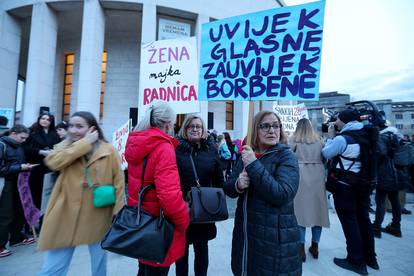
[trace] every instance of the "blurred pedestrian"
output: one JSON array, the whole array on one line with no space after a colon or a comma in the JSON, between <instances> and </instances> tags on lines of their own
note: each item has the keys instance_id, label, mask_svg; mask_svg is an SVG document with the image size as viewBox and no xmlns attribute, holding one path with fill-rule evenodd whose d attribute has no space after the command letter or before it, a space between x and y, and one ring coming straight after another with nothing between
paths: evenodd
<instances>
[{"instance_id":1,"label":"blurred pedestrian","mask_svg":"<svg viewBox=\"0 0 414 276\"><path fill-rule=\"evenodd\" d=\"M185 199L191 188L197 186L196 176L193 170L192 163L193 161L200 185L207 187L216 187L223 188L224 180L218 153L217 148L213 141L208 139L204 122L201 117L194 115L187 115L178 134L180 143L176 150L177 158L177 163L179 171L182 192ZM188 276L188 257L189 245L192 244L194 249L194 271L196 276L206 276L209 262L208 241L214 239L217 233L216 227L214 223L207 223L203 224L191 224L187 230L187 239L185 255L176 262L176 276Z\"/></svg>"},{"instance_id":2,"label":"blurred pedestrian","mask_svg":"<svg viewBox=\"0 0 414 276\"><path fill-rule=\"evenodd\" d=\"M302 264L297 246L299 239L299 233L294 212L293 200L297 191L299 183L299 169L296 157L286 144L287 140L282 128L280 118L272 111L261 111L253 118L252 141L251 146L243 145L242 157L237 163L230 178L225 184L224 188L227 195L233 198L238 197L236 213L234 225L232 247L232 259L231 263L233 274L237 276L246 275L301 275Z\"/></svg>"},{"instance_id":3,"label":"blurred pedestrian","mask_svg":"<svg viewBox=\"0 0 414 276\"><path fill-rule=\"evenodd\" d=\"M180 180L177 165L175 150L179 142L172 137L174 134L174 126L176 115L168 103L157 100L148 105L143 119L139 123L135 131L130 134L126 146L125 156L128 163L128 205L137 206L138 200L138 194L141 187L154 184L155 188L148 191L142 200L141 207L153 215L159 216L161 207L165 216L174 226L174 237L163 263L155 263L143 260L139 260L139 276L156 275L167 275L169 270L170 265L183 256L185 252L186 232L189 222L189 216L187 208L184 201L180 187ZM144 162L146 162L146 167L144 177L144 183L141 183Z\"/></svg>"},{"instance_id":4,"label":"blurred pedestrian","mask_svg":"<svg viewBox=\"0 0 414 276\"><path fill-rule=\"evenodd\" d=\"M231 158L231 154L228 148L225 140L223 135L218 135L218 151L220 159L221 167L225 179L227 179L226 170L227 172L227 165Z\"/></svg>"},{"instance_id":5,"label":"blurred pedestrian","mask_svg":"<svg viewBox=\"0 0 414 276\"><path fill-rule=\"evenodd\" d=\"M55 128L54 116L47 112L43 111L40 115L37 120L30 128L30 133L29 137L23 145L28 163L39 164L39 165L33 168L30 175L29 184L33 199L34 205L39 209L41 209L41 203L43 186L44 174L45 174L51 171L44 165L44 158L50 154L55 144L57 144L60 140Z\"/></svg>"},{"instance_id":6,"label":"blurred pedestrian","mask_svg":"<svg viewBox=\"0 0 414 276\"><path fill-rule=\"evenodd\" d=\"M309 251L316 260L319 254L318 245L321 237L322 227L329 227L329 219L325 183L325 172L324 161L321 152L323 146L323 142L313 129L311 123L308 119L304 118L298 121L295 131L289 141L291 147L298 159L299 165L300 177L299 188L294 200L294 204L295 214L298 222L300 233L300 243L299 247L303 263L306 259L305 246L305 241L306 227L311 227L312 235L312 242Z\"/></svg>"},{"instance_id":7,"label":"blurred pedestrian","mask_svg":"<svg viewBox=\"0 0 414 276\"><path fill-rule=\"evenodd\" d=\"M66 138L68 126L68 123L66 121L62 121L56 125L56 131L59 137L60 141L62 141Z\"/></svg>"},{"instance_id":8,"label":"blurred pedestrian","mask_svg":"<svg viewBox=\"0 0 414 276\"><path fill-rule=\"evenodd\" d=\"M390 200L392 208L392 223L387 226L389 232L395 236L402 237L400 224L401 222L401 207L399 199L399 191L404 187L401 187L402 182L398 181L398 173L394 163L394 154L393 150L398 146L399 140L397 133L399 131L394 127L384 127L380 132L378 147L379 150L377 183L375 196L376 206L376 210L375 219L373 223L373 230L375 238L381 238L382 234L381 225L384 219L385 211L385 202L387 195Z\"/></svg>"},{"instance_id":9,"label":"blurred pedestrian","mask_svg":"<svg viewBox=\"0 0 414 276\"><path fill-rule=\"evenodd\" d=\"M227 132L223 132L223 135L228 149L230 153L230 158L227 163L226 173L226 177L230 176L232 169L237 158L237 148L233 142L229 133Z\"/></svg>"},{"instance_id":10,"label":"blurred pedestrian","mask_svg":"<svg viewBox=\"0 0 414 276\"><path fill-rule=\"evenodd\" d=\"M0 257L7 257L13 253L5 247L8 242L11 247L19 245L31 244L36 241L32 238L27 237L21 232L25 223L25 219L17 185L18 178L18 174L23 171L27 171L31 169L33 165L25 162L24 152L20 145L29 137L29 131L24 125L14 125L9 131L9 135L0 138L0 177L4 177L4 186L0 188Z\"/></svg>"},{"instance_id":11,"label":"blurred pedestrian","mask_svg":"<svg viewBox=\"0 0 414 276\"><path fill-rule=\"evenodd\" d=\"M38 249L44 252L44 261L40 275L66 275L76 246L83 244L87 244L89 248L92 276L106 276L107 253L100 247L100 241L109 229L113 217L124 206L124 182L123 173L120 168L120 158L114 147L105 140L103 133L94 116L90 112L80 111L74 113L70 118L67 138L56 146L53 150L45 159L47 166L53 170L60 172L51 196L44 218L43 226L40 235ZM101 186L113 186L115 190L114 202L109 202L104 206L94 206L95 189Z\"/></svg>"}]
</instances>

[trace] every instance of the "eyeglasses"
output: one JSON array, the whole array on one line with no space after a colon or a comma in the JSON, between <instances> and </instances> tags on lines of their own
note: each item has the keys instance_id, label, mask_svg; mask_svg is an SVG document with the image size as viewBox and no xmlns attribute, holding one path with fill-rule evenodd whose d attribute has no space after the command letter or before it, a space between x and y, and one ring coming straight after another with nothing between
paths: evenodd
<instances>
[{"instance_id":1,"label":"eyeglasses","mask_svg":"<svg viewBox=\"0 0 414 276\"><path fill-rule=\"evenodd\" d=\"M274 128L272 129L276 130L280 129L280 125L276 123L272 124L266 123L262 123L264 124L259 124L259 128L264 131L267 132L271 131L270 130L270 128Z\"/></svg>"},{"instance_id":2,"label":"eyeglasses","mask_svg":"<svg viewBox=\"0 0 414 276\"><path fill-rule=\"evenodd\" d=\"M202 129L202 126L200 125L190 125L186 128L189 129L193 129L198 130Z\"/></svg>"}]
</instances>

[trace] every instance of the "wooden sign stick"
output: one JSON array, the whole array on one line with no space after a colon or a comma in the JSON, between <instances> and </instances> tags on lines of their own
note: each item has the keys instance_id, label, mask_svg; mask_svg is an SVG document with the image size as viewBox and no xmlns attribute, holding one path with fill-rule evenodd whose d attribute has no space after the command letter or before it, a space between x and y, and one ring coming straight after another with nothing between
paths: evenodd
<instances>
[{"instance_id":1,"label":"wooden sign stick","mask_svg":"<svg viewBox=\"0 0 414 276\"><path fill-rule=\"evenodd\" d=\"M33 235L34 239L37 240L37 236L36 233L35 228L33 225L31 228Z\"/></svg>"},{"instance_id":2,"label":"wooden sign stick","mask_svg":"<svg viewBox=\"0 0 414 276\"><path fill-rule=\"evenodd\" d=\"M251 146L252 142L252 135L253 125L252 123L254 115L254 103L253 101L249 101L249 107L248 122L248 126L247 135L246 144L250 146Z\"/></svg>"}]
</instances>

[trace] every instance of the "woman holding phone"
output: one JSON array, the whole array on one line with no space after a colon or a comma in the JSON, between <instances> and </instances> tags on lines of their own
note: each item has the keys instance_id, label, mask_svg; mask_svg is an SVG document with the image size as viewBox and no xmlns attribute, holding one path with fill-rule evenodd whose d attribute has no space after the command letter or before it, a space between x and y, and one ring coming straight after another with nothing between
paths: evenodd
<instances>
[{"instance_id":1,"label":"woman holding phone","mask_svg":"<svg viewBox=\"0 0 414 276\"><path fill-rule=\"evenodd\" d=\"M75 247L87 243L91 257L92 275L101 276L106 274L106 252L100 247L100 241L108 230L111 224L112 217L120 210L124 203L124 178L120 166L120 162L118 154L111 144L106 141L100 128L94 116L90 112L81 111L73 114L69 122L67 138L56 146L52 152L45 158L45 163L50 169L60 172L51 196L45 215L42 229L39 240L38 249L44 251L44 261L42 269L39 275L67 275L70 263ZM105 206L96 207L93 200L96 195L93 191L101 186L114 186L114 201Z\"/></svg>"},{"instance_id":2,"label":"woman holding phone","mask_svg":"<svg viewBox=\"0 0 414 276\"><path fill-rule=\"evenodd\" d=\"M30 128L30 134L23 146L27 161L32 164L38 164L31 172L29 180L29 184L35 206L39 209L41 208L41 204L43 185L44 175L49 172L48 168L44 164L43 159L50 153L53 148L53 146L59 142L59 137L55 129L55 120L53 115L48 112L44 111L40 115L35 123Z\"/></svg>"}]
</instances>

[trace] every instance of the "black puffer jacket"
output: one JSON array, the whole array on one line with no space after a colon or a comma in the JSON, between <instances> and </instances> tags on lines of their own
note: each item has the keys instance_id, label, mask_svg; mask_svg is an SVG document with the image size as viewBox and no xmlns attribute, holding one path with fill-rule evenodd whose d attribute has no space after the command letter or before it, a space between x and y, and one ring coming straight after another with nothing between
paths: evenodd
<instances>
[{"instance_id":1,"label":"black puffer jacket","mask_svg":"<svg viewBox=\"0 0 414 276\"><path fill-rule=\"evenodd\" d=\"M59 143L59 138L56 131L50 131L46 133L42 130L37 131L32 131L29 137L23 145L28 162L34 164L39 164L43 165L44 156L39 154L39 150L52 150L55 144Z\"/></svg>"},{"instance_id":2,"label":"black puffer jacket","mask_svg":"<svg viewBox=\"0 0 414 276\"><path fill-rule=\"evenodd\" d=\"M298 249L299 235L296 218L294 214L293 200L299 186L299 174L298 161L287 145L278 144L264 153L261 157L245 167L250 179L249 190L241 194L236 191L235 186L236 181L243 168L242 160L239 160L231 177L225 184L225 193L231 197L239 196L234 225L232 247L232 270L235 276L250 276L301 275L302 267Z\"/></svg>"},{"instance_id":3,"label":"black puffer jacket","mask_svg":"<svg viewBox=\"0 0 414 276\"><path fill-rule=\"evenodd\" d=\"M24 152L22 148L18 143L8 136L0 137L0 176L5 177L5 182L17 182L18 175L21 170L21 166L25 161L25 157ZM4 144L6 146L5 157L4 154Z\"/></svg>"},{"instance_id":4,"label":"black puffer jacket","mask_svg":"<svg viewBox=\"0 0 414 276\"><path fill-rule=\"evenodd\" d=\"M183 139L178 139L180 143L176 150L177 163L180 177L181 187L184 199L191 188L196 186L195 177L189 156L192 155L201 186L223 187L224 181L223 174L220 168L220 163L217 149L214 143L210 140L202 140L200 147ZM216 236L216 228L213 222L212 224L190 224L190 225L187 231L187 242L192 243L199 241L204 241L214 239Z\"/></svg>"},{"instance_id":5,"label":"black puffer jacket","mask_svg":"<svg viewBox=\"0 0 414 276\"><path fill-rule=\"evenodd\" d=\"M396 135L391 132L380 133L378 147L379 154L378 158L377 181L377 189L385 191L395 191L400 190L399 183L397 178L398 176L393 159L393 149L397 148L398 143L398 139Z\"/></svg>"}]
</instances>

